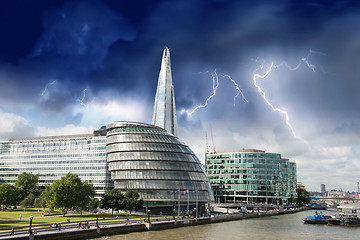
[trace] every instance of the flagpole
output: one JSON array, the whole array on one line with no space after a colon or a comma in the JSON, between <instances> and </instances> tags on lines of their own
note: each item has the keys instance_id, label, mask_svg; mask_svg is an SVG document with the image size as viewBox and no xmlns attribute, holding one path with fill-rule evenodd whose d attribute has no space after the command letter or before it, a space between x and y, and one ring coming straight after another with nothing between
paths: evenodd
<instances>
[{"instance_id":1,"label":"flagpole","mask_svg":"<svg viewBox=\"0 0 360 240\"><path fill-rule=\"evenodd\" d=\"M188 196L187 207L187 213L189 216L189 199L190 193L188 189L187 191Z\"/></svg>"},{"instance_id":2,"label":"flagpole","mask_svg":"<svg viewBox=\"0 0 360 240\"><path fill-rule=\"evenodd\" d=\"M179 188L178 195L178 216L180 216L180 197L181 193Z\"/></svg>"},{"instance_id":3,"label":"flagpole","mask_svg":"<svg viewBox=\"0 0 360 240\"><path fill-rule=\"evenodd\" d=\"M199 210L198 205L198 190L196 190L196 218L197 220Z\"/></svg>"}]
</instances>

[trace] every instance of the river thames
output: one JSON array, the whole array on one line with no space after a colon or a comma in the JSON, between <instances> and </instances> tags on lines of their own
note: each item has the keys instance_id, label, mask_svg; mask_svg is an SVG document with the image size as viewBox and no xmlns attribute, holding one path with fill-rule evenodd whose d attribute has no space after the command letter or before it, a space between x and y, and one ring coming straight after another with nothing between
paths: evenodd
<instances>
[{"instance_id":1,"label":"river thames","mask_svg":"<svg viewBox=\"0 0 360 240\"><path fill-rule=\"evenodd\" d=\"M296 240L315 239L356 239L360 234L360 227L348 227L336 226L318 225L304 224L302 219L309 215L313 215L315 211L304 211L298 213L283 215L260 218L246 219L242 220L218 223L158 231L152 231L131 233L97 238L99 240L139 240L137 239L162 240L176 239L185 240L195 239L214 240L241 239L267 239L271 240L286 239ZM326 215L334 215L336 211L322 211Z\"/></svg>"}]
</instances>

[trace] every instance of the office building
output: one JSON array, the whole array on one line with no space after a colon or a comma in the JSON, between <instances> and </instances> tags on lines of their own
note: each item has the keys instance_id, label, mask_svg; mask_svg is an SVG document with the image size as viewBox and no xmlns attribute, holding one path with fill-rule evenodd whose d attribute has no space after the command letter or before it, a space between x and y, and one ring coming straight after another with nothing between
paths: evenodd
<instances>
[{"instance_id":1,"label":"office building","mask_svg":"<svg viewBox=\"0 0 360 240\"><path fill-rule=\"evenodd\" d=\"M39 175L39 186L44 190L46 186L51 185L54 181L59 179L69 173L77 174L83 181L87 181L93 185L96 193L96 197L99 198L108 190L113 188L108 169L108 164L106 160L106 127L96 131L92 134L88 134L61 136L38 137L18 139L11 139L6 142L0 142L0 184L6 183L14 185L18 175L24 172L28 172L34 174Z\"/></svg>"},{"instance_id":2,"label":"office building","mask_svg":"<svg viewBox=\"0 0 360 240\"><path fill-rule=\"evenodd\" d=\"M206 153L206 170L212 187L214 192L215 201L219 203L226 203L230 202L241 203L255 203L284 204L288 203L291 197L297 198L297 194L296 187L297 187L296 164L286 159L282 158L280 154L276 153L267 153L263 151L254 149L244 149L240 151L216 153Z\"/></svg>"}]
</instances>

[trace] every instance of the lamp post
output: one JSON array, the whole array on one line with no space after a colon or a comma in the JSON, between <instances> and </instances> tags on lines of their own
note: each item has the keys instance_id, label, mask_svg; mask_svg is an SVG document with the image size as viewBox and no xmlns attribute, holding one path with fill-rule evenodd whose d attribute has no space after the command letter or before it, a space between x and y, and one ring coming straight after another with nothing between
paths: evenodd
<instances>
[{"instance_id":1,"label":"lamp post","mask_svg":"<svg viewBox=\"0 0 360 240\"><path fill-rule=\"evenodd\" d=\"M99 212L95 213L97 214L96 227L99 228L98 222Z\"/></svg>"},{"instance_id":2,"label":"lamp post","mask_svg":"<svg viewBox=\"0 0 360 240\"><path fill-rule=\"evenodd\" d=\"M173 220L175 220L175 213L176 209L174 207L173 209Z\"/></svg>"},{"instance_id":3,"label":"lamp post","mask_svg":"<svg viewBox=\"0 0 360 240\"><path fill-rule=\"evenodd\" d=\"M148 222L150 225L150 210L149 208L147 212L148 214Z\"/></svg>"},{"instance_id":4,"label":"lamp post","mask_svg":"<svg viewBox=\"0 0 360 240\"><path fill-rule=\"evenodd\" d=\"M31 214L30 219L29 231L29 235L32 235L32 223L33 217Z\"/></svg>"},{"instance_id":5,"label":"lamp post","mask_svg":"<svg viewBox=\"0 0 360 240\"><path fill-rule=\"evenodd\" d=\"M197 222L197 208L194 208L195 218Z\"/></svg>"}]
</instances>

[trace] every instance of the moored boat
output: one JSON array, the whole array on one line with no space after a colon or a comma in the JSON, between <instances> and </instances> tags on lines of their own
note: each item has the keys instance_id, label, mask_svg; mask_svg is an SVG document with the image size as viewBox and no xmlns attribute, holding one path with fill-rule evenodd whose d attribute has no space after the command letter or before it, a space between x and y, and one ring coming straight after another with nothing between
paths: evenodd
<instances>
[{"instance_id":1,"label":"moored boat","mask_svg":"<svg viewBox=\"0 0 360 240\"><path fill-rule=\"evenodd\" d=\"M360 220L358 216L355 215L351 217L345 219L341 222L340 223L341 226L355 227L359 227L360 225Z\"/></svg>"},{"instance_id":2,"label":"moored boat","mask_svg":"<svg viewBox=\"0 0 360 240\"><path fill-rule=\"evenodd\" d=\"M307 216L307 217L303 219L304 223L311 224L327 224L327 220L331 218L330 216L324 215L321 213L322 214L318 214L316 211L314 216Z\"/></svg>"}]
</instances>

